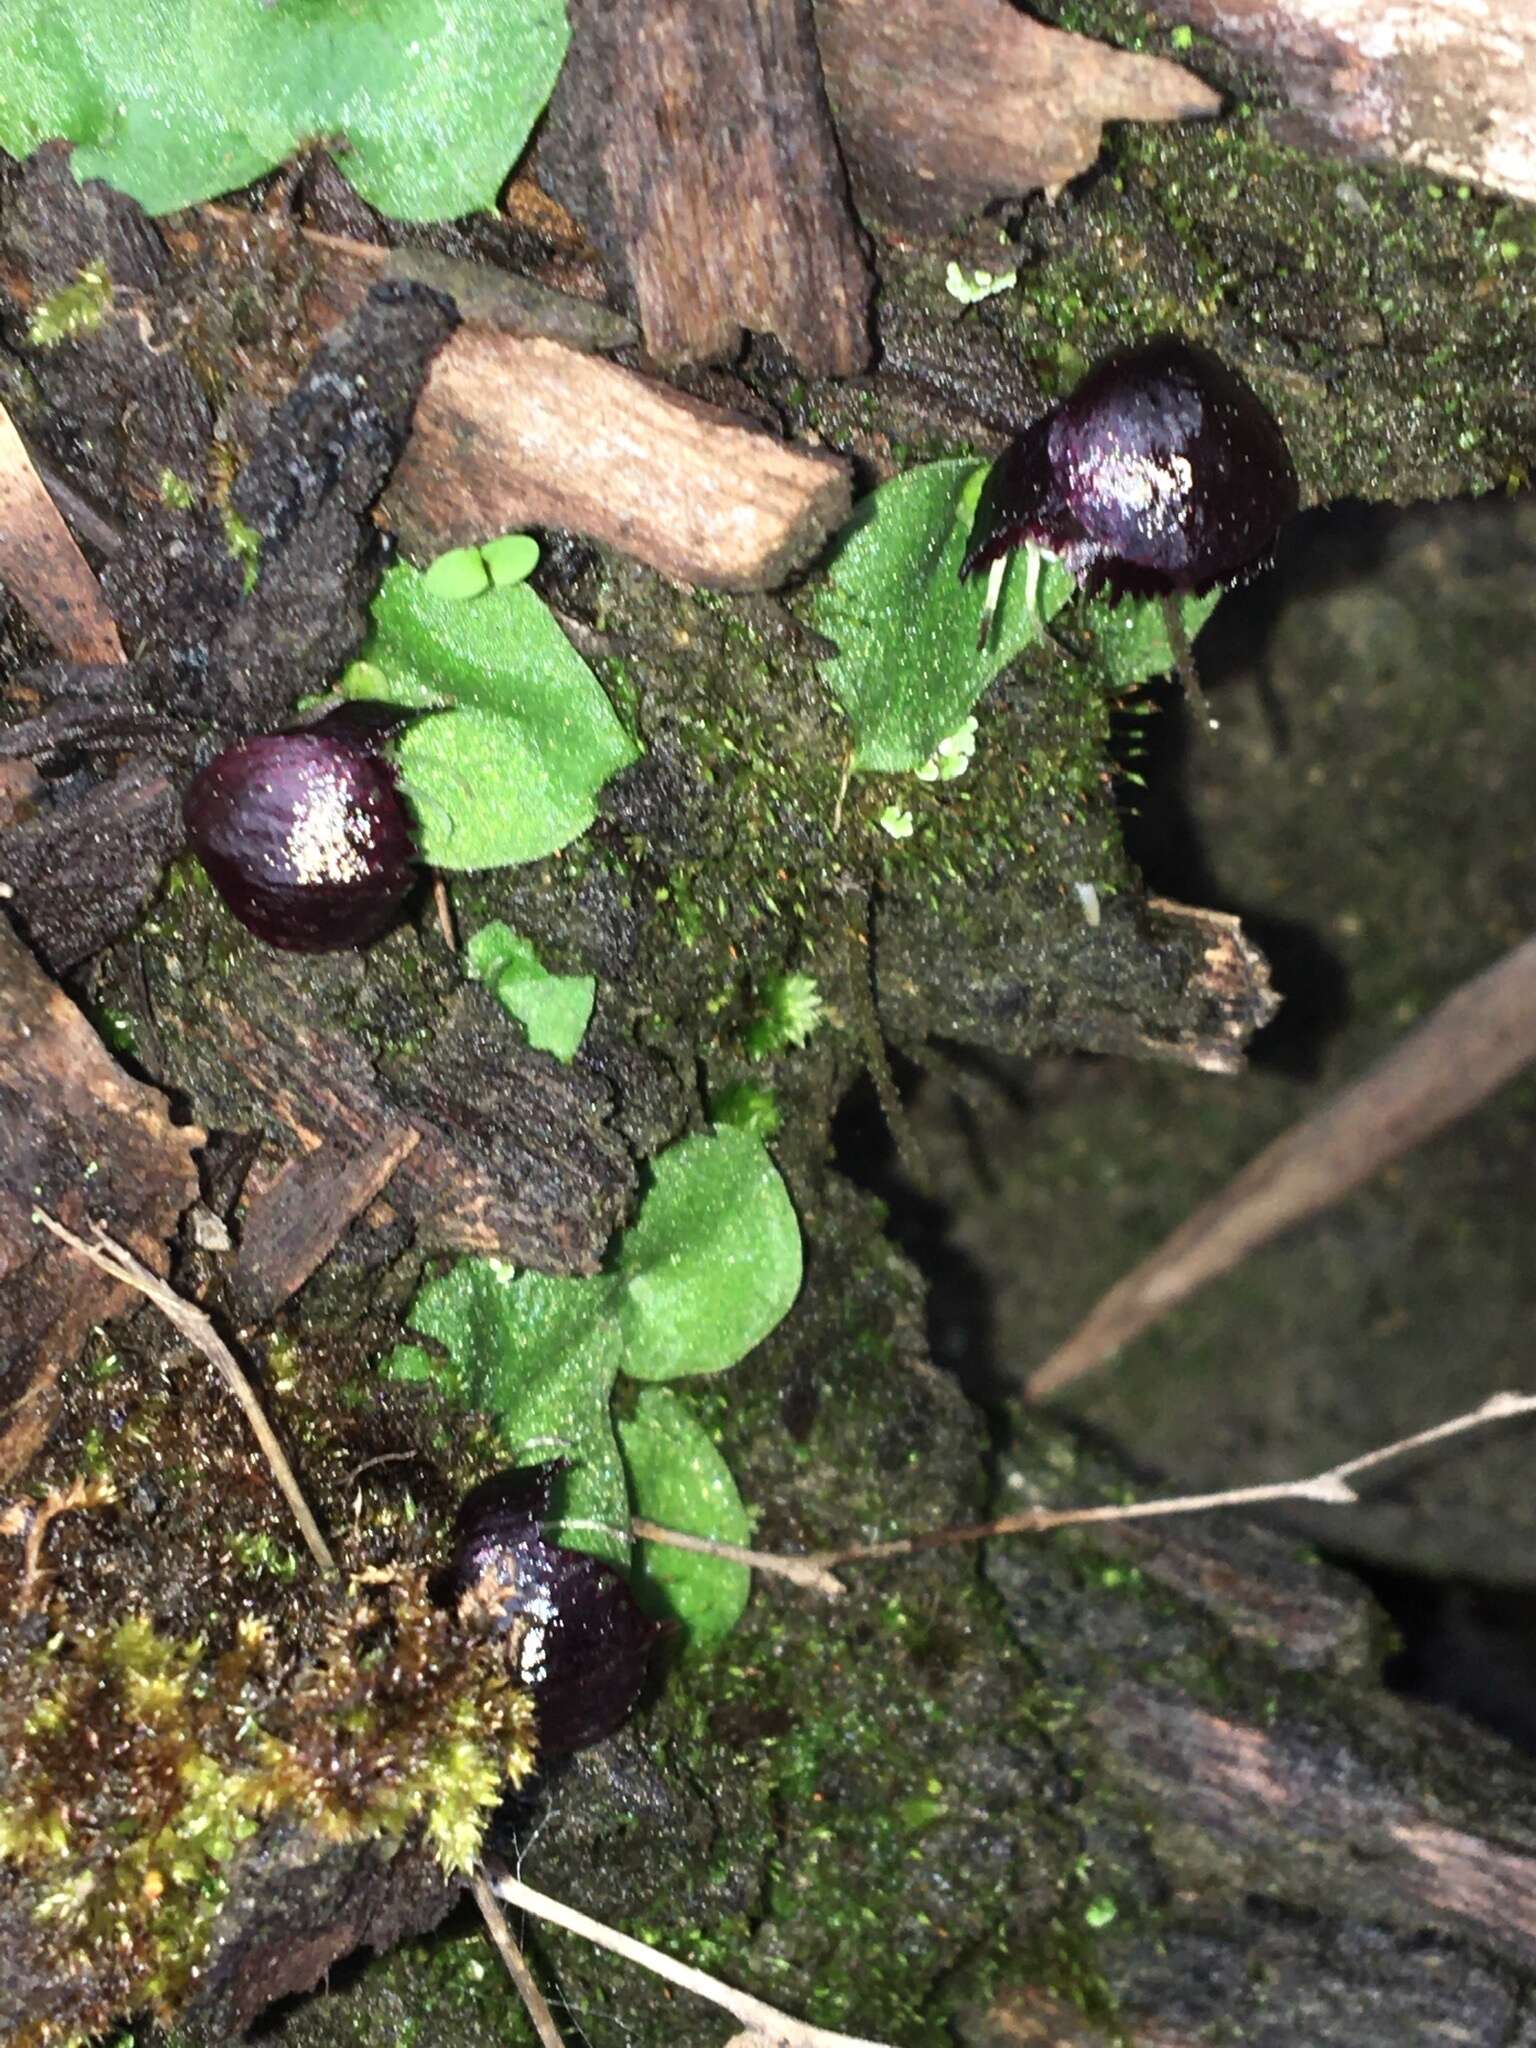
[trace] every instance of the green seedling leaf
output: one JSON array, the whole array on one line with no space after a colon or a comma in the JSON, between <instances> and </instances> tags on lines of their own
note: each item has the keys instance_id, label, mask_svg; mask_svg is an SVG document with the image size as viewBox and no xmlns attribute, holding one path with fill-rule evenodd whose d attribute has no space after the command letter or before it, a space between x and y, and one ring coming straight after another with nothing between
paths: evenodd
<instances>
[{"instance_id":1,"label":"green seedling leaf","mask_svg":"<svg viewBox=\"0 0 1536 2048\"><path fill-rule=\"evenodd\" d=\"M77 144L72 164L78 178L103 178L156 214L184 207L252 181L314 137L335 138L338 163L364 198L395 218L432 221L491 206L553 88L570 36L562 0L262 0L13 0L7 19L7 69L0 87L0 146L18 156L59 135Z\"/></svg>"},{"instance_id":2,"label":"green seedling leaf","mask_svg":"<svg viewBox=\"0 0 1536 2048\"><path fill-rule=\"evenodd\" d=\"M423 590L430 596L452 602L461 602L473 598L490 587L491 575L479 547L465 547L451 550L435 558L422 573Z\"/></svg>"},{"instance_id":3,"label":"green seedling leaf","mask_svg":"<svg viewBox=\"0 0 1536 2048\"><path fill-rule=\"evenodd\" d=\"M1011 289L1017 281L1016 268L997 273L984 268L964 269L952 259L946 269L945 290L964 305L973 305Z\"/></svg>"},{"instance_id":4,"label":"green seedling leaf","mask_svg":"<svg viewBox=\"0 0 1536 2048\"><path fill-rule=\"evenodd\" d=\"M389 1376L435 1383L462 1405L495 1414L510 1451L522 1464L567 1458L557 1509L563 1532L573 1546L621 1563L629 1559L628 1492L610 1415L611 1395L622 1348L611 1306L612 1284L604 1278L572 1279L515 1271L501 1262L468 1258L420 1290L410 1315L411 1326L443 1347L447 1357L436 1359L418 1346L400 1346L384 1364Z\"/></svg>"},{"instance_id":5,"label":"green seedling leaf","mask_svg":"<svg viewBox=\"0 0 1536 2048\"><path fill-rule=\"evenodd\" d=\"M1117 690L1131 690L1151 678L1172 672L1176 666L1160 601L1122 602L1114 607L1099 601L1089 608L1088 616L1110 680ZM1191 644L1221 598L1220 588L1201 596L1181 599L1181 612L1185 632Z\"/></svg>"},{"instance_id":6,"label":"green seedling leaf","mask_svg":"<svg viewBox=\"0 0 1536 2048\"><path fill-rule=\"evenodd\" d=\"M640 1393L633 1414L616 1425L629 1482L633 1514L672 1529L738 1545L750 1542L751 1524L728 1466L705 1430L677 1397L662 1387L648 1387ZM744 1610L750 1591L750 1570L741 1564L643 1540L638 1546L632 1579L638 1597L650 1613L682 1623L694 1648L711 1648L727 1635Z\"/></svg>"},{"instance_id":7,"label":"green seedling leaf","mask_svg":"<svg viewBox=\"0 0 1536 2048\"><path fill-rule=\"evenodd\" d=\"M596 678L567 640L549 610L526 584L490 589L470 604L434 597L421 574L403 564L389 571L373 607L373 631L364 655L342 679L343 695L442 709L442 715L419 721L401 739L396 756L401 786L419 814L422 858L441 869L470 870L542 859L586 830L596 815L596 795L607 778L637 757Z\"/></svg>"},{"instance_id":8,"label":"green seedling leaf","mask_svg":"<svg viewBox=\"0 0 1536 2048\"><path fill-rule=\"evenodd\" d=\"M584 1036L594 1006L596 982L594 977L553 975L540 964L533 944L499 921L482 928L469 942L465 955L469 974L490 988L507 1011L524 1025L530 1045L569 1064Z\"/></svg>"},{"instance_id":9,"label":"green seedling leaf","mask_svg":"<svg viewBox=\"0 0 1536 2048\"><path fill-rule=\"evenodd\" d=\"M787 1190L762 1144L744 1132L728 1128L682 1140L655 1159L653 1184L635 1225L622 1240L616 1267L624 1369L635 1378L654 1382L725 1369L746 1355L787 1313L798 1293L802 1274L800 1231Z\"/></svg>"},{"instance_id":10,"label":"green seedling leaf","mask_svg":"<svg viewBox=\"0 0 1536 2048\"><path fill-rule=\"evenodd\" d=\"M825 1007L815 977L802 972L770 978L761 987L757 1010L745 1032L745 1045L755 1059L792 1047L802 1048L823 1019Z\"/></svg>"},{"instance_id":11,"label":"green seedling leaf","mask_svg":"<svg viewBox=\"0 0 1536 2048\"><path fill-rule=\"evenodd\" d=\"M485 543L480 551L492 582L499 588L524 581L531 575L539 560L540 552L537 542L527 534L510 534Z\"/></svg>"},{"instance_id":12,"label":"green seedling leaf","mask_svg":"<svg viewBox=\"0 0 1536 2048\"><path fill-rule=\"evenodd\" d=\"M959 458L920 466L880 487L859 505L812 603L812 624L836 643L840 653L822 664L827 682L850 719L855 745L853 766L860 771L915 771L929 760L942 740L957 730L990 682L1069 600L1077 586L1058 562L1043 563L1034 606L1030 606L1022 556L1011 565L986 649L976 648L984 578L961 584L959 573L987 464Z\"/></svg>"}]
</instances>

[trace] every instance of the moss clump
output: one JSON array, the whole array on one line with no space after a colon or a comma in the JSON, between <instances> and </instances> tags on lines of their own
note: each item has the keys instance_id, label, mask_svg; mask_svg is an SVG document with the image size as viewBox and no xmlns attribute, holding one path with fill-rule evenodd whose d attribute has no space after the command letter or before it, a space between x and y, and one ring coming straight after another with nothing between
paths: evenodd
<instances>
[{"instance_id":1,"label":"moss clump","mask_svg":"<svg viewBox=\"0 0 1536 2048\"><path fill-rule=\"evenodd\" d=\"M112 300L112 281L104 265L94 263L81 268L74 283L52 292L35 307L28 324L27 339L30 346L42 348L87 335L98 327Z\"/></svg>"},{"instance_id":2,"label":"moss clump","mask_svg":"<svg viewBox=\"0 0 1536 2048\"><path fill-rule=\"evenodd\" d=\"M331 1620L319 1653L295 1672L272 1630L248 1619L222 1654L159 1632L147 1616L134 1615L106 1632L73 1634L66 1623L12 1667L0 1712L0 1751L10 1760L0 1835L8 1939L26 1955L28 1972L57 1985L58 2019L34 2021L10 2038L21 2048L74 2039L136 2009L173 2013L196 1981L247 1840L279 1819L308 1833L317 1844L403 1841L418 1831L446 1871L474 1862L490 1812L534 1766L532 1700L510 1681L498 1648L466 1640L429 1601L420 1576L372 1577Z\"/></svg>"}]
</instances>

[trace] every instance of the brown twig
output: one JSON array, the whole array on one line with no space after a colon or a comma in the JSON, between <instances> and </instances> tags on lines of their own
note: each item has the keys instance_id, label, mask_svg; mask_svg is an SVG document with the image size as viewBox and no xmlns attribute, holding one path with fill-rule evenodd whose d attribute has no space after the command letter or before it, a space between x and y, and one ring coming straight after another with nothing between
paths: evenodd
<instances>
[{"instance_id":1,"label":"brown twig","mask_svg":"<svg viewBox=\"0 0 1536 2048\"><path fill-rule=\"evenodd\" d=\"M835 1568L856 1562L892 1559L1009 1535L1045 1533L1060 1528L1202 1513L1294 1500L1341 1506L1356 1504L1359 1496L1349 1481L1389 1461L1492 1423L1536 1412L1536 1396L1505 1392L1492 1395L1476 1409L1354 1457L1311 1477L1157 1500L1054 1509L1034 1508L972 1524L956 1525L883 1541L795 1555L750 1551L634 1521L636 1535L713 1555L719 1555L836 1598L846 1590L834 1574Z\"/></svg>"},{"instance_id":2,"label":"brown twig","mask_svg":"<svg viewBox=\"0 0 1536 2048\"><path fill-rule=\"evenodd\" d=\"M338 1565L300 1488L291 1466L246 1374L206 1314L184 1298L94 1223L95 1246L84 1241L42 1209L35 1209L33 1218L95 1267L145 1296L212 1364L239 1405L316 1562L328 1576L339 1577Z\"/></svg>"},{"instance_id":3,"label":"brown twig","mask_svg":"<svg viewBox=\"0 0 1536 2048\"><path fill-rule=\"evenodd\" d=\"M543 2048L566 2048L546 2000L512 1934L485 1872L477 1868L468 1879L471 1890L491 1938L525 2006Z\"/></svg>"},{"instance_id":4,"label":"brown twig","mask_svg":"<svg viewBox=\"0 0 1536 2048\"><path fill-rule=\"evenodd\" d=\"M1225 1272L1269 1239L1343 1197L1380 1168L1463 1115L1536 1057L1536 939L1528 939L1454 993L1377 1065L1263 1150L1218 1196L1203 1204L1156 1249L1105 1294L1074 1333L1025 1383L1033 1399L1051 1394L1106 1363L1117 1351L1207 1282Z\"/></svg>"},{"instance_id":5,"label":"brown twig","mask_svg":"<svg viewBox=\"0 0 1536 2048\"><path fill-rule=\"evenodd\" d=\"M747 2029L749 2038L775 2048L885 2048L883 2044L821 2028L798 2020L645 1943L632 1938L527 1885L503 1870L495 1869L490 1882L497 1897L648 1970L676 1986L725 2009Z\"/></svg>"},{"instance_id":6,"label":"brown twig","mask_svg":"<svg viewBox=\"0 0 1536 2048\"><path fill-rule=\"evenodd\" d=\"M639 1517L632 1519L631 1528L636 1538L762 1570L830 1598L842 1597L845 1589L832 1573L808 1557L765 1552L664 1527Z\"/></svg>"}]
</instances>

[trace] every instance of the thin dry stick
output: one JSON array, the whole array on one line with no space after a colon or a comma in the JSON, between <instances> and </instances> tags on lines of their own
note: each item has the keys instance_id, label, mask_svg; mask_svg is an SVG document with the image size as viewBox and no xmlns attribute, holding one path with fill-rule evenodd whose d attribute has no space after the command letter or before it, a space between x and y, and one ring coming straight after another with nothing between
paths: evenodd
<instances>
[{"instance_id":1,"label":"thin dry stick","mask_svg":"<svg viewBox=\"0 0 1536 2048\"><path fill-rule=\"evenodd\" d=\"M251 1382L207 1315L179 1294L96 1224L91 1225L97 1244L88 1244L42 1209L33 1210L34 1219L94 1266L148 1298L177 1330L201 1351L215 1368L238 1403L315 1560L328 1576L340 1576L336 1561L304 1497L286 1455L259 1402Z\"/></svg>"},{"instance_id":2,"label":"thin dry stick","mask_svg":"<svg viewBox=\"0 0 1536 2048\"><path fill-rule=\"evenodd\" d=\"M451 900L443 875L439 872L433 875L433 898L438 928L450 953L457 953L459 949L458 937Z\"/></svg>"},{"instance_id":3,"label":"thin dry stick","mask_svg":"<svg viewBox=\"0 0 1536 2048\"><path fill-rule=\"evenodd\" d=\"M1119 1349L1203 1285L1287 1228L1342 1198L1377 1170L1463 1115L1536 1057L1536 939L1528 939L1450 997L1373 1069L1266 1148L1215 1198L1203 1204L1152 1253L1104 1295L1077 1330L1025 1383L1030 1397L1041 1399L1106 1363Z\"/></svg>"},{"instance_id":4,"label":"thin dry stick","mask_svg":"<svg viewBox=\"0 0 1536 2048\"><path fill-rule=\"evenodd\" d=\"M543 2048L565 2048L565 2044L542 1992L512 1934L485 1872L477 1868L470 1876L469 1885L492 1940L526 2008Z\"/></svg>"},{"instance_id":5,"label":"thin dry stick","mask_svg":"<svg viewBox=\"0 0 1536 2048\"><path fill-rule=\"evenodd\" d=\"M746 2028L751 2038L778 2048L886 2048L884 2044L812 2026L798 2020L733 1987L536 1890L499 1868L492 1876L493 1891L501 1899L612 1952L726 2010Z\"/></svg>"},{"instance_id":6,"label":"thin dry stick","mask_svg":"<svg viewBox=\"0 0 1536 2048\"><path fill-rule=\"evenodd\" d=\"M1536 1396L1503 1391L1490 1396L1478 1408L1347 1460L1313 1477L1158 1500L1062 1509L1032 1508L977 1524L957 1525L884 1541L797 1555L753 1551L670 1530L637 1519L632 1526L638 1536L711 1555L720 1555L833 1598L846 1592L833 1569L854 1562L893 1558L1015 1534L1039 1534L1063 1527L1184 1515L1291 1500L1337 1505L1355 1505L1359 1497L1350 1480L1391 1460L1492 1423L1536 1412Z\"/></svg>"},{"instance_id":7,"label":"thin dry stick","mask_svg":"<svg viewBox=\"0 0 1536 2048\"><path fill-rule=\"evenodd\" d=\"M808 1557L765 1552L664 1527L639 1517L631 1521L632 1532L637 1538L763 1570L830 1598L841 1597L845 1589L835 1576Z\"/></svg>"}]
</instances>

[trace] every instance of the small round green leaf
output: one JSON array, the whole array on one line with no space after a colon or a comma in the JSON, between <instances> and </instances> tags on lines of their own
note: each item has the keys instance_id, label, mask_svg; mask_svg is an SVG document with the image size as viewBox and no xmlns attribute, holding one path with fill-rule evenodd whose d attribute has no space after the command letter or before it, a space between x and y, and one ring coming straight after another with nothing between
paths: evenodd
<instances>
[{"instance_id":1,"label":"small round green leaf","mask_svg":"<svg viewBox=\"0 0 1536 2048\"><path fill-rule=\"evenodd\" d=\"M611 775L637 757L597 679L565 637L549 609L527 584L488 589L472 604L435 597L420 573L402 564L388 572L375 603L361 688L356 663L343 679L343 692L414 706L442 705L441 714L416 722L399 741L396 757L402 789L419 814L423 858L440 869L473 870L537 860L565 845L593 823L598 790Z\"/></svg>"},{"instance_id":2,"label":"small round green leaf","mask_svg":"<svg viewBox=\"0 0 1536 2048\"><path fill-rule=\"evenodd\" d=\"M500 588L524 581L531 575L539 560L540 552L537 542L527 534L511 534L486 542L480 550L492 582Z\"/></svg>"},{"instance_id":3,"label":"small round green leaf","mask_svg":"<svg viewBox=\"0 0 1536 2048\"><path fill-rule=\"evenodd\" d=\"M740 1360L780 1322L798 1295L802 1274L800 1227L786 1189L763 1144L743 1131L727 1128L676 1143L653 1162L654 1180L634 1227L624 1236L617 1265L618 1311L625 1341L624 1368L632 1377L653 1382L721 1370Z\"/></svg>"},{"instance_id":4,"label":"small round green leaf","mask_svg":"<svg viewBox=\"0 0 1536 2048\"><path fill-rule=\"evenodd\" d=\"M668 1528L740 1546L750 1542L751 1524L728 1465L705 1430L679 1399L665 1388L649 1387L640 1392L632 1415L616 1424L634 1515ZM709 1648L723 1638L738 1621L750 1594L750 1571L741 1564L643 1540L637 1548L632 1580L637 1595L651 1613L681 1622L694 1648Z\"/></svg>"},{"instance_id":5,"label":"small round green leaf","mask_svg":"<svg viewBox=\"0 0 1536 2048\"><path fill-rule=\"evenodd\" d=\"M473 598L489 588L492 580L487 563L478 547L465 547L449 551L435 558L423 573L423 589L432 597L452 602Z\"/></svg>"}]
</instances>

